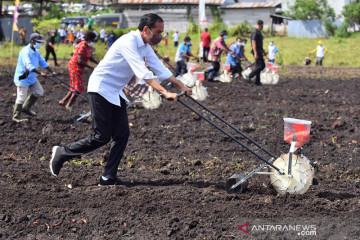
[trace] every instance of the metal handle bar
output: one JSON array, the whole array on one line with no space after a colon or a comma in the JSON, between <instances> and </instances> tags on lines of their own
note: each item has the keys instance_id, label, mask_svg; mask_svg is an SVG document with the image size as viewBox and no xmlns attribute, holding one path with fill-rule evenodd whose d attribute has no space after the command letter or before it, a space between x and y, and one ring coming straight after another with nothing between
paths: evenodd
<instances>
[{"instance_id":1,"label":"metal handle bar","mask_svg":"<svg viewBox=\"0 0 360 240\"><path fill-rule=\"evenodd\" d=\"M206 121L214 127L229 137L237 143L256 156L264 162L276 170L277 170L281 175L283 171L278 168L262 156L257 153L254 151L249 147L241 142L237 139L231 134L226 131L215 123L202 115L202 114L189 105L187 104L179 97L178 100L180 103L189 109L193 112L194 112L200 117ZM187 97L191 98L186 92L182 95L188 96ZM196 102L197 102L194 98L193 100ZM206 107L203 109L207 109ZM212 112L210 111L209 111L210 113ZM227 122L224 120L223 120L223 121Z\"/></svg>"},{"instance_id":2,"label":"metal handle bar","mask_svg":"<svg viewBox=\"0 0 360 240\"><path fill-rule=\"evenodd\" d=\"M82 94L82 93L77 90L73 87L69 85L60 79L56 77L53 75L48 75L47 77L51 80L55 82L65 89L72 88L75 92L76 95L84 101L88 103L88 101ZM65 85L67 86L64 86Z\"/></svg>"},{"instance_id":3,"label":"metal handle bar","mask_svg":"<svg viewBox=\"0 0 360 240\"><path fill-rule=\"evenodd\" d=\"M234 126L222 118L210 109L208 108L204 105L190 96L185 92L183 95L185 95L190 99L196 103L204 109L210 113L221 121L234 130L242 136L247 139L262 150L263 151L269 155L274 158L276 158L276 156L270 152L270 151L263 147L261 145L251 138Z\"/></svg>"}]
</instances>

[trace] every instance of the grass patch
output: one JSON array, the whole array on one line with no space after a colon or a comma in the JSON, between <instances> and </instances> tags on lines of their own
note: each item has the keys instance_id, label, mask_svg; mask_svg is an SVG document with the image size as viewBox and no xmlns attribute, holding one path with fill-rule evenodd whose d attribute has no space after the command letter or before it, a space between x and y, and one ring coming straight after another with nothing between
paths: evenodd
<instances>
[{"instance_id":1,"label":"grass patch","mask_svg":"<svg viewBox=\"0 0 360 240\"><path fill-rule=\"evenodd\" d=\"M285 37L269 37L264 39L264 48L266 52L270 41L274 41L279 50L277 57L277 63L284 66L287 65L303 65L303 61L310 51L316 48L318 39ZM356 67L360 66L360 58L354 57L358 47L358 43L360 40L360 34L354 34L349 38L330 37L329 39L321 39L328 50L329 50L324 59L324 66L337 66ZM168 44L166 47L163 40L156 48L161 56L168 55L171 61L173 61L177 50L173 44L172 37L172 32L169 32L169 37ZM74 47L72 45L62 44L56 44L57 51L56 51L58 59L70 59L70 55L73 51ZM95 56L99 61L105 56L106 52L104 43L99 42L95 44ZM0 58L4 59L9 59L11 56L11 46L9 42L6 42L0 49ZM198 33L190 33L189 35L192 40L192 45L191 50L193 54L197 55L197 50L200 42ZM245 54L251 62L253 58L250 53L251 49L250 41L249 40L245 50ZM13 50L13 57L16 59L22 47L15 44ZM226 41L227 44L234 42L236 37L229 37ZM40 50L42 56L45 56L45 47L43 46ZM212 41L217 37L218 33L212 32ZM185 38L185 34L180 34L180 41ZM224 64L226 56L224 54L221 60ZM9 64L9 61L0 61L4 63Z\"/></svg>"}]
</instances>

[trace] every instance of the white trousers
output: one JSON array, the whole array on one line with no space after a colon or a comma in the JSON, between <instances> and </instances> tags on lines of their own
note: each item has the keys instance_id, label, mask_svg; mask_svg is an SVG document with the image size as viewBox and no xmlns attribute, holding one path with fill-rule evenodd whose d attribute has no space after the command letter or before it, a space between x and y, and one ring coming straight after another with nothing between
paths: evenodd
<instances>
[{"instance_id":1,"label":"white trousers","mask_svg":"<svg viewBox=\"0 0 360 240\"><path fill-rule=\"evenodd\" d=\"M30 89L32 93L35 97L42 97L44 92L44 91L39 81L36 81L34 84L30 85L28 85L16 84L17 88L17 97L15 103L16 104L22 104L24 103L26 99L28 94L28 90Z\"/></svg>"}]
</instances>

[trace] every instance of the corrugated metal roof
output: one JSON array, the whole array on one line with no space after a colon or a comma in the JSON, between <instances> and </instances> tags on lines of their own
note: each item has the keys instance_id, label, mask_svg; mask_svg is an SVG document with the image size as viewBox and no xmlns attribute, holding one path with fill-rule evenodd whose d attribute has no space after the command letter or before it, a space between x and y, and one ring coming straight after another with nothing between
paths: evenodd
<instances>
[{"instance_id":1,"label":"corrugated metal roof","mask_svg":"<svg viewBox=\"0 0 360 240\"><path fill-rule=\"evenodd\" d=\"M273 8L278 6L282 3L280 2L243 2L241 3L237 3L224 6L221 6L221 8Z\"/></svg>"},{"instance_id":2,"label":"corrugated metal roof","mask_svg":"<svg viewBox=\"0 0 360 240\"><path fill-rule=\"evenodd\" d=\"M117 3L120 4L199 4L199 0L118 0ZM226 1L224 0L205 0L205 4L218 5L220 5L224 3Z\"/></svg>"}]
</instances>

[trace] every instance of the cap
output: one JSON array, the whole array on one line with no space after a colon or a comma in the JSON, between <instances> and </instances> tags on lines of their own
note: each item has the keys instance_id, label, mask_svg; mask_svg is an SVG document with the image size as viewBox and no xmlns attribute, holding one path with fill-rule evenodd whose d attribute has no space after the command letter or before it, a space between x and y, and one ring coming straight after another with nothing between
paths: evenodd
<instances>
[{"instance_id":1,"label":"cap","mask_svg":"<svg viewBox=\"0 0 360 240\"><path fill-rule=\"evenodd\" d=\"M30 36L29 42L30 40L30 42L33 41L40 43L45 43L45 41L41 39L43 38L37 33L32 33Z\"/></svg>"},{"instance_id":2,"label":"cap","mask_svg":"<svg viewBox=\"0 0 360 240\"><path fill-rule=\"evenodd\" d=\"M220 36L227 35L227 31L226 30L222 30L220 33Z\"/></svg>"}]
</instances>

